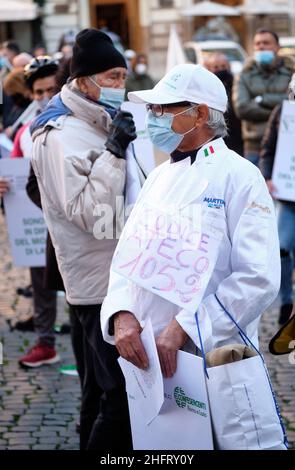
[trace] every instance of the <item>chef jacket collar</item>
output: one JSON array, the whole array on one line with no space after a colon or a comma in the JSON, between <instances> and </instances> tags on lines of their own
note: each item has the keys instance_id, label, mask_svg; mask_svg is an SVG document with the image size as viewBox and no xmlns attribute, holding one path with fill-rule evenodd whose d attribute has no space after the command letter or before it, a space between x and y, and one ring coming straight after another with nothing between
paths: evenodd
<instances>
[{"instance_id":1,"label":"chef jacket collar","mask_svg":"<svg viewBox=\"0 0 295 470\"><path fill-rule=\"evenodd\" d=\"M207 159L209 161L216 156L218 150L226 146L222 138L216 137L211 140L202 146L190 151L183 152L176 150L170 154L170 163L175 163L185 159L189 157L191 158L191 165L197 160L202 159Z\"/></svg>"}]
</instances>

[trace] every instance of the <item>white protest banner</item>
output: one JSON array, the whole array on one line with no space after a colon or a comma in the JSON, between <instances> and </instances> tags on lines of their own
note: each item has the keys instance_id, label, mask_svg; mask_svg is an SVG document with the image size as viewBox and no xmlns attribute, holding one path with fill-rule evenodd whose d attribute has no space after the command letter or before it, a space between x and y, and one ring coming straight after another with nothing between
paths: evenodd
<instances>
[{"instance_id":1,"label":"white protest banner","mask_svg":"<svg viewBox=\"0 0 295 470\"><path fill-rule=\"evenodd\" d=\"M295 137L295 102L286 100L283 103L278 136L277 146L272 176L272 180L276 190L274 194L276 198L288 201L295 201L295 149L294 145Z\"/></svg>"},{"instance_id":2,"label":"white protest banner","mask_svg":"<svg viewBox=\"0 0 295 470\"><path fill-rule=\"evenodd\" d=\"M181 41L175 24L170 26L170 32L168 46L166 62L166 74L175 66L180 64L184 64L188 62L182 47Z\"/></svg>"},{"instance_id":3,"label":"white protest banner","mask_svg":"<svg viewBox=\"0 0 295 470\"><path fill-rule=\"evenodd\" d=\"M26 191L26 185L29 173L30 164L30 160L25 158L9 159L0 160L0 175L8 180L10 184L10 189L4 197L5 216L7 222L9 238L14 265L17 266L38 267L45 266L45 256L47 229L42 212L28 197Z\"/></svg>"},{"instance_id":4,"label":"white protest banner","mask_svg":"<svg viewBox=\"0 0 295 470\"><path fill-rule=\"evenodd\" d=\"M148 204L143 204L132 217L132 223L127 223L112 262L112 269L119 274L148 290L185 309L195 313L202 299L216 262L221 239L223 235L217 226L201 223L201 210L199 210L199 224L187 217L162 211ZM195 210L197 205L193 205Z\"/></svg>"}]
</instances>

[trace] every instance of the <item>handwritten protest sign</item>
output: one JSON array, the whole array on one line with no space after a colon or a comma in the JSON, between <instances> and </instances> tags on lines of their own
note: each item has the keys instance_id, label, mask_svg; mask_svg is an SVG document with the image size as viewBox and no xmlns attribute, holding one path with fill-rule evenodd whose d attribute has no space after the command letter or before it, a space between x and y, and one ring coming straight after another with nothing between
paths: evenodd
<instances>
[{"instance_id":1,"label":"handwritten protest sign","mask_svg":"<svg viewBox=\"0 0 295 470\"><path fill-rule=\"evenodd\" d=\"M276 191L274 195L278 199L290 201L295 201L295 149L294 145L295 135L295 102L285 101L283 103L280 124L273 171L272 178Z\"/></svg>"},{"instance_id":2,"label":"handwritten protest sign","mask_svg":"<svg viewBox=\"0 0 295 470\"><path fill-rule=\"evenodd\" d=\"M222 236L222 232L218 228L208 224L195 224L188 218L179 215L166 213L145 203L126 226L113 259L112 269L121 275L131 280L137 284L183 308L195 312L203 297L217 259L218 250Z\"/></svg>"},{"instance_id":3,"label":"handwritten protest sign","mask_svg":"<svg viewBox=\"0 0 295 470\"><path fill-rule=\"evenodd\" d=\"M8 229L9 238L14 265L19 266L38 267L45 266L45 254L47 231L42 212L28 197L26 191L26 185L28 177L30 165L30 160L25 158L13 159L7 159L0 160L0 175L8 180L10 185L10 189L4 198L5 213Z\"/></svg>"}]
</instances>

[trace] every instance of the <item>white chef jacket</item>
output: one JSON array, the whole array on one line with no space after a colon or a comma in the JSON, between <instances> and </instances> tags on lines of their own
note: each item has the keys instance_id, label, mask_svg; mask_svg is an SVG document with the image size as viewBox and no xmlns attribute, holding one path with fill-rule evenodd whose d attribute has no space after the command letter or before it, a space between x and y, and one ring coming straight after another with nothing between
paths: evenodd
<instances>
[{"instance_id":1,"label":"white chef jacket","mask_svg":"<svg viewBox=\"0 0 295 470\"><path fill-rule=\"evenodd\" d=\"M237 327L228 317L216 299L215 294L254 344L258 348L258 325L261 314L267 309L277 296L280 285L280 259L276 217L273 203L264 180L258 168L228 148L221 137L200 147L193 165L190 157L174 163L168 161L156 168L149 176L141 192L127 223L132 225L132 217L145 202L165 210L165 205L173 203L180 207L188 208L195 204L201 204L202 220L218 216L223 235L216 264L201 303L197 309L205 352L225 344L242 343ZM147 317L151 318L155 335L158 335L174 317L186 332L195 345L200 346L194 313L185 310L119 275L111 269L109 288L101 310L101 323L104 339L114 345L114 337L109 327L109 321L112 315L120 310L131 311L143 326ZM120 249L120 240L117 249Z\"/></svg>"}]
</instances>

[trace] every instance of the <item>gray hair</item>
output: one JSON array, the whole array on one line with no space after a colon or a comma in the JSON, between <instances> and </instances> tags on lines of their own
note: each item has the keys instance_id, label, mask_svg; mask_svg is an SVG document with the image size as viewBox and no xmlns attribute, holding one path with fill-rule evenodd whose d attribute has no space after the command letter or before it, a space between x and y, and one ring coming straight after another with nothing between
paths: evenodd
<instances>
[{"instance_id":1,"label":"gray hair","mask_svg":"<svg viewBox=\"0 0 295 470\"><path fill-rule=\"evenodd\" d=\"M209 114L207 124L207 128L213 131L214 136L222 137L226 137L228 133L227 130L227 126L225 120L224 115L221 111L211 108L209 108ZM194 108L187 111L187 114L192 115L194 115L195 111L195 109L198 105L193 103L190 104L195 107Z\"/></svg>"},{"instance_id":2,"label":"gray hair","mask_svg":"<svg viewBox=\"0 0 295 470\"><path fill-rule=\"evenodd\" d=\"M227 130L227 126L225 121L224 114L220 111L215 109L209 108L209 115L207 123L207 127L214 132L214 136L222 137L226 137L228 133Z\"/></svg>"}]
</instances>

